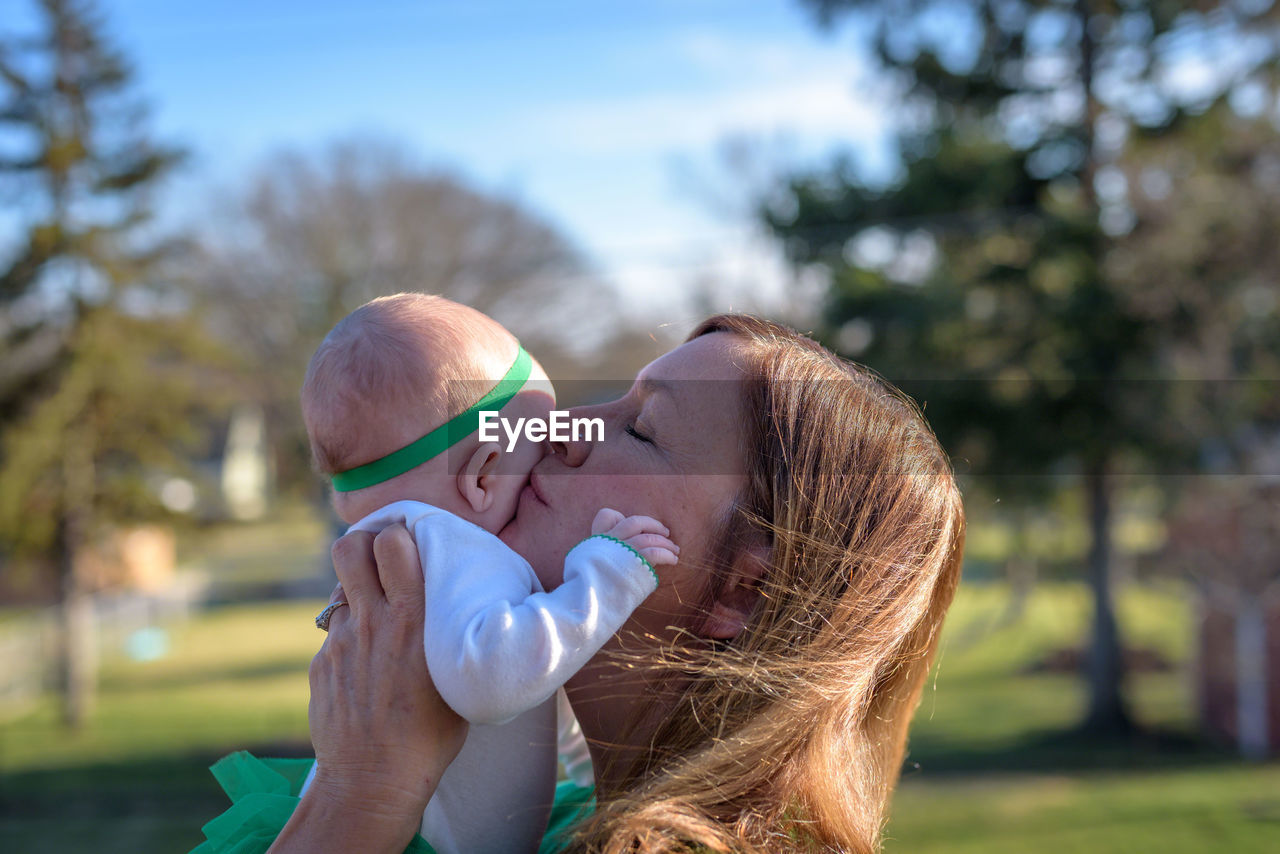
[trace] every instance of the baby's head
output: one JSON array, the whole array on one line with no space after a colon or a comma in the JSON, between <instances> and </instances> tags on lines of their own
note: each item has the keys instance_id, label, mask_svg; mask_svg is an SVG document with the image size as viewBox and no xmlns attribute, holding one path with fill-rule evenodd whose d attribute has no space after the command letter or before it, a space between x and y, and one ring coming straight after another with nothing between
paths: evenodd
<instances>
[{"instance_id":1,"label":"baby's head","mask_svg":"<svg viewBox=\"0 0 1280 854\"><path fill-rule=\"evenodd\" d=\"M312 357L302 388L302 410L316 468L327 477L358 468L404 448L472 406L513 368L519 344L499 323L473 309L436 296L406 293L377 299L358 308L335 326ZM495 443L482 443L476 431L419 465L380 483L333 493L334 510L348 525L392 501L411 499L433 504L495 533L513 516L518 498L544 448L521 438L511 452ZM545 372L535 360L526 383L501 409L503 419L546 417L554 404L554 393Z\"/></svg>"}]
</instances>

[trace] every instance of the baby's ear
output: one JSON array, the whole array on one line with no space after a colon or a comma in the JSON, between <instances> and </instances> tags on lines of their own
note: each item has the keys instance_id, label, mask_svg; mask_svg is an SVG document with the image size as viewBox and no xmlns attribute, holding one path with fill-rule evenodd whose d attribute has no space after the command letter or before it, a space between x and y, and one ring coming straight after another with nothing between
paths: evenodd
<instances>
[{"instance_id":1,"label":"baby's ear","mask_svg":"<svg viewBox=\"0 0 1280 854\"><path fill-rule=\"evenodd\" d=\"M466 462L457 475L457 483L459 492L475 513L482 513L488 510L495 500L491 478L501 454L500 444L491 442L481 444Z\"/></svg>"}]
</instances>

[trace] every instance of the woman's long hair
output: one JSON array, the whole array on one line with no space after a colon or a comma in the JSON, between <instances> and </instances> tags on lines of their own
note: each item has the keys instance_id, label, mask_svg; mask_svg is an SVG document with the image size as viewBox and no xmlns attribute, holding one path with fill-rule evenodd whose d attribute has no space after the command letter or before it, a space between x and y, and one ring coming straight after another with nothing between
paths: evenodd
<instances>
[{"instance_id":1,"label":"woman's long hair","mask_svg":"<svg viewBox=\"0 0 1280 854\"><path fill-rule=\"evenodd\" d=\"M734 640L709 644L689 633L657 653L650 648L622 666L644 665L654 700L636 711L632 725L655 731L648 748L626 771L623 786L598 792L599 806L579 827L570 850L613 853L695 851L760 852L877 852L889 799L903 762L908 725L919 701L942 622L959 580L965 525L962 504L947 458L914 403L863 368L837 357L810 339L768 320L723 314L704 321L689 338L716 332L735 334L749 345L743 401L747 483L721 527L708 575L707 604L716 600L736 555L751 545L769 550L769 566L760 582L758 603L745 629Z\"/></svg>"}]
</instances>

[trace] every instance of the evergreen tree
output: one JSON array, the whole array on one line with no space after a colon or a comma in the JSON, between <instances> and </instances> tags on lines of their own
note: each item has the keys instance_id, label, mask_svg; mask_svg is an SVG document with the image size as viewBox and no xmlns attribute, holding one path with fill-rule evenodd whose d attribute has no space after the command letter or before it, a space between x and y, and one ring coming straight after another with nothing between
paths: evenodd
<instances>
[{"instance_id":1,"label":"evergreen tree","mask_svg":"<svg viewBox=\"0 0 1280 854\"><path fill-rule=\"evenodd\" d=\"M1090 703L1085 725L1097 731L1119 731L1131 725L1122 689L1122 659L1112 597L1112 519L1116 471L1150 471L1195 456L1198 438L1167 429L1174 385L1149 380L1169 374L1171 354L1199 322L1185 298L1151 300L1160 285L1144 278L1122 249L1138 251L1156 227L1136 181L1144 141L1175 145L1211 120L1223 127L1224 103L1260 102L1274 113L1277 42L1272 3L1011 0L808 0L809 5L827 25L846 13L866 26L872 50L901 96L901 169L888 185L871 184L848 158L816 173L792 175L787 190L762 213L796 264L825 266L831 282L825 315L830 343L876 368L926 402L930 420L962 469L1000 478L999 490L1030 501L1026 487L1070 471L1083 476L1091 541L1087 569L1096 609L1089 664ZM1212 69L1203 80L1179 83L1180 68ZM1210 267L1219 262L1212 246L1197 259Z\"/></svg>"},{"instance_id":2,"label":"evergreen tree","mask_svg":"<svg viewBox=\"0 0 1280 854\"><path fill-rule=\"evenodd\" d=\"M146 475L178 464L175 448L191 433L192 413L208 396L195 393L192 357L207 359L194 324L173 308L181 303L152 270L176 245L155 238L150 222L153 191L178 160L178 152L150 141L144 130L144 112L131 93L131 69L105 38L103 18L89 0L39 0L37 32L5 34L0 42L0 119L5 145L0 155L0 182L19 199L17 234L0 258L0 414L0 537L12 563L46 567L58 574L63 616L63 683L67 724L80 725L91 712L95 679L92 583L85 570L85 553L111 524L161 513Z\"/></svg>"}]
</instances>

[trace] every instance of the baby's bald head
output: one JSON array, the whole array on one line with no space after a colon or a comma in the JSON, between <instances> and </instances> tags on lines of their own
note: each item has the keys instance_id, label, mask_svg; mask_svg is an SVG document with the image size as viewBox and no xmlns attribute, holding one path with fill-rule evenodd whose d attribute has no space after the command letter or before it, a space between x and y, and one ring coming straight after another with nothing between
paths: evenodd
<instances>
[{"instance_id":1,"label":"baby's bald head","mask_svg":"<svg viewBox=\"0 0 1280 854\"><path fill-rule=\"evenodd\" d=\"M517 341L504 327L480 312L438 296L404 293L373 300L357 309L337 324L312 357L302 388L301 402L316 467L324 475L345 471L375 460L423 436L472 404L484 390L508 371L517 353Z\"/></svg>"}]
</instances>

